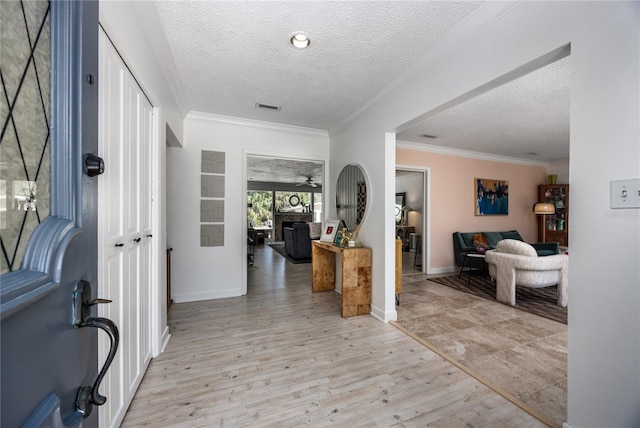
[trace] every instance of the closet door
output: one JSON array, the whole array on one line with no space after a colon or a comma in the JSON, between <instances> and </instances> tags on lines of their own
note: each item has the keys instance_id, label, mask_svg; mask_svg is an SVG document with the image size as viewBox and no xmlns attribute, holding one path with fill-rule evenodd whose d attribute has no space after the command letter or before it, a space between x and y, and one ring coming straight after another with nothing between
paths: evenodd
<instances>
[{"instance_id":1,"label":"closet door","mask_svg":"<svg viewBox=\"0 0 640 428\"><path fill-rule=\"evenodd\" d=\"M98 307L99 315L112 319L121 331L120 346L110 369L107 373L101 387L109 398L105 404L99 408L99 422L101 426L115 426L113 417L126 411L123 379L125 366L123 357L128 347L125 341L127 325L124 324L123 291L128 288L127 260L125 250L125 235L128 227L125 223L125 203L127 199L124 177L128 169L126 164L127 152L125 131L128 123L125 106L126 70L113 46L106 39L104 33L100 30L99 49L100 53L99 60L100 71L99 78L99 152L105 163L105 171L98 181L99 187L98 242L98 260L99 296L111 300L111 304ZM108 344L105 337L99 335L99 365L105 360Z\"/></svg>"},{"instance_id":2,"label":"closet door","mask_svg":"<svg viewBox=\"0 0 640 428\"><path fill-rule=\"evenodd\" d=\"M153 110L151 105L113 46L101 30L100 46L101 52L100 151L105 163L105 175L100 188L99 245L101 249L99 271L101 280L99 286L104 296L114 302L99 307L99 313L113 318L120 330L121 345L113 365L119 369L110 371L104 381L104 388L109 390L111 399L100 410L100 425L106 427L119 426L140 383L151 358L150 327L150 298L152 263L151 155ZM99 343L100 358L105 358L109 344L104 340Z\"/></svg>"}]
</instances>

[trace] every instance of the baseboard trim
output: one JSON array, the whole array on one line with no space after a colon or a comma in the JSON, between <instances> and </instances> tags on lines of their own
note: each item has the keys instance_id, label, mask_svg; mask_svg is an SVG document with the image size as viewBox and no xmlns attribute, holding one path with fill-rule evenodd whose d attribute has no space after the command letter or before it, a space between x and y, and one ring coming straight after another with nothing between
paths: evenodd
<instances>
[{"instance_id":1,"label":"baseboard trim","mask_svg":"<svg viewBox=\"0 0 640 428\"><path fill-rule=\"evenodd\" d=\"M567 422L564 422L562 426L562 428L576 428L575 426Z\"/></svg>"},{"instance_id":2,"label":"baseboard trim","mask_svg":"<svg viewBox=\"0 0 640 428\"><path fill-rule=\"evenodd\" d=\"M382 322L387 323L391 321L397 321L397 311L395 310L386 312L381 310L375 306L371 304L371 311L370 315Z\"/></svg>"},{"instance_id":3,"label":"baseboard trim","mask_svg":"<svg viewBox=\"0 0 640 428\"><path fill-rule=\"evenodd\" d=\"M449 267L429 268L427 274L442 274L455 272L459 269L455 266L447 266Z\"/></svg>"},{"instance_id":4,"label":"baseboard trim","mask_svg":"<svg viewBox=\"0 0 640 428\"><path fill-rule=\"evenodd\" d=\"M166 347L168 344L171 337L168 326L165 326L165 328L161 336L160 345L160 349L158 355L165 351ZM157 356L156 354L154 358Z\"/></svg>"},{"instance_id":5,"label":"baseboard trim","mask_svg":"<svg viewBox=\"0 0 640 428\"><path fill-rule=\"evenodd\" d=\"M474 371L451 357L440 349L426 341L396 322L389 323L397 328L444 359L497 393L532 416L550 427L561 427L544 414L528 405L512 394L484 378ZM571 426L564 423L561 428L572 428Z\"/></svg>"},{"instance_id":6,"label":"baseboard trim","mask_svg":"<svg viewBox=\"0 0 640 428\"><path fill-rule=\"evenodd\" d=\"M179 303L194 302L198 301L220 299L220 298L237 297L242 295L240 289L234 289L230 290L226 290L213 292L187 293L177 293L173 292L172 297L175 303Z\"/></svg>"}]
</instances>

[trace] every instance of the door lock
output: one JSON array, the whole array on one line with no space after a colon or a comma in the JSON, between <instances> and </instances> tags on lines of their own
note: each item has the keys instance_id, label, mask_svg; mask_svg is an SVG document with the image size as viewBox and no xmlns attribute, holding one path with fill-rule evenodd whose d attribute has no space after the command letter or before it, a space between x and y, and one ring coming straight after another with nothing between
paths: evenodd
<instances>
[{"instance_id":1,"label":"door lock","mask_svg":"<svg viewBox=\"0 0 640 428\"><path fill-rule=\"evenodd\" d=\"M92 177L100 175L104 173L105 167L104 160L100 157L96 155L92 154L87 154L85 158L85 165L87 176Z\"/></svg>"}]
</instances>

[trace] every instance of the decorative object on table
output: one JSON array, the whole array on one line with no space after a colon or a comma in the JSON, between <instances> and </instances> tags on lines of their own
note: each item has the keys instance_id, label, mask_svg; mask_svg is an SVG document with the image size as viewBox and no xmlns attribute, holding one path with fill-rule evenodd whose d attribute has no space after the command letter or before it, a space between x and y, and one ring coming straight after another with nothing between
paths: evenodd
<instances>
[{"instance_id":1,"label":"decorative object on table","mask_svg":"<svg viewBox=\"0 0 640 428\"><path fill-rule=\"evenodd\" d=\"M339 220L327 220L324 225L322 234L320 240L325 242L329 242L333 243L338 230Z\"/></svg>"},{"instance_id":2,"label":"decorative object on table","mask_svg":"<svg viewBox=\"0 0 640 428\"><path fill-rule=\"evenodd\" d=\"M547 184L554 185L557 183L557 179L558 175L556 174L552 174L547 176Z\"/></svg>"},{"instance_id":3,"label":"decorative object on table","mask_svg":"<svg viewBox=\"0 0 640 428\"><path fill-rule=\"evenodd\" d=\"M508 206L509 186L508 181L504 180L489 179L475 178L475 216L492 215L508 215Z\"/></svg>"},{"instance_id":4,"label":"decorative object on table","mask_svg":"<svg viewBox=\"0 0 640 428\"><path fill-rule=\"evenodd\" d=\"M343 233L344 229L340 230L337 230L333 243L336 245L341 246Z\"/></svg>"},{"instance_id":5,"label":"decorative object on table","mask_svg":"<svg viewBox=\"0 0 640 428\"><path fill-rule=\"evenodd\" d=\"M344 228L342 232L342 237L341 239L340 246L344 248L348 247L349 243L349 241L352 241L353 233L354 232L348 232L346 228ZM354 245L355 247L355 242Z\"/></svg>"},{"instance_id":6,"label":"decorative object on table","mask_svg":"<svg viewBox=\"0 0 640 428\"><path fill-rule=\"evenodd\" d=\"M352 240L354 241L354 246L358 245L357 244L357 240L360 232L361 226L361 224L358 224L353 234Z\"/></svg>"},{"instance_id":7,"label":"decorative object on table","mask_svg":"<svg viewBox=\"0 0 640 428\"><path fill-rule=\"evenodd\" d=\"M553 204L542 202L534 204L533 208L533 212L537 215L543 215L543 223L545 223L546 216L549 215L555 214L555 207ZM545 242L545 233L546 227L543 227L542 238L541 242Z\"/></svg>"}]
</instances>

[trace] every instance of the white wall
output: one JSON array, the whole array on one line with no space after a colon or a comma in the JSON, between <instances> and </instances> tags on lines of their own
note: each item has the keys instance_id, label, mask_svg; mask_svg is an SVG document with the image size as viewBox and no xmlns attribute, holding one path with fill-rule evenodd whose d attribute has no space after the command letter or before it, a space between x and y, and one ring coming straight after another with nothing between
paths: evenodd
<instances>
[{"instance_id":1,"label":"white wall","mask_svg":"<svg viewBox=\"0 0 640 428\"><path fill-rule=\"evenodd\" d=\"M363 166L370 180L368 207L361 233L361 242L373 248L372 314L390 319L395 315L393 296L393 216L395 161L388 133L419 116L531 61L570 43L572 56L570 169L571 199L570 271L569 336L568 423L577 426L638 426L640 421L640 272L637 266L640 255L640 210L609 210L609 180L640 177L639 89L640 2L527 2L519 3L489 2L455 31L449 34L421 64L407 72L406 82L394 86L345 125L331 132L331 180L335 180L344 163L357 162ZM437 177L433 177L432 186L438 186Z\"/></svg>"},{"instance_id":2,"label":"white wall","mask_svg":"<svg viewBox=\"0 0 640 428\"><path fill-rule=\"evenodd\" d=\"M190 112L185 122L184 148L169 147L167 155L167 190L168 244L173 248L172 261L172 297L177 302L202 300L246 294L246 231L247 227L246 206L246 154L269 154L279 157L318 160L328 162L329 152L329 141L327 132L302 128ZM201 150L208 150L225 152L225 245L221 247L200 247L200 200ZM323 185L324 191L331 186Z\"/></svg>"},{"instance_id":3,"label":"white wall","mask_svg":"<svg viewBox=\"0 0 640 428\"><path fill-rule=\"evenodd\" d=\"M156 33L150 34L155 29L149 28L148 21L155 10L154 8L140 12L139 8L148 9L151 3L133 2L100 1L100 23L154 107L154 137L153 158L154 177L153 190L154 204L152 208L154 217L154 275L152 287L152 298L155 303L152 309L153 325L153 352L156 357L166 344L169 338L167 322L166 287L166 261L167 235L165 190L166 186L166 124L169 123L174 134L173 138L178 141L182 140L182 122L186 112L184 102L180 97L180 89L175 87L176 80L167 77L167 73L157 71L167 69L167 62L158 57L158 46L149 42L163 36Z\"/></svg>"},{"instance_id":4,"label":"white wall","mask_svg":"<svg viewBox=\"0 0 640 428\"><path fill-rule=\"evenodd\" d=\"M557 184L569 184L569 159L565 159L561 160L554 161L549 163L547 170L548 175L555 174L557 175Z\"/></svg>"}]
</instances>

